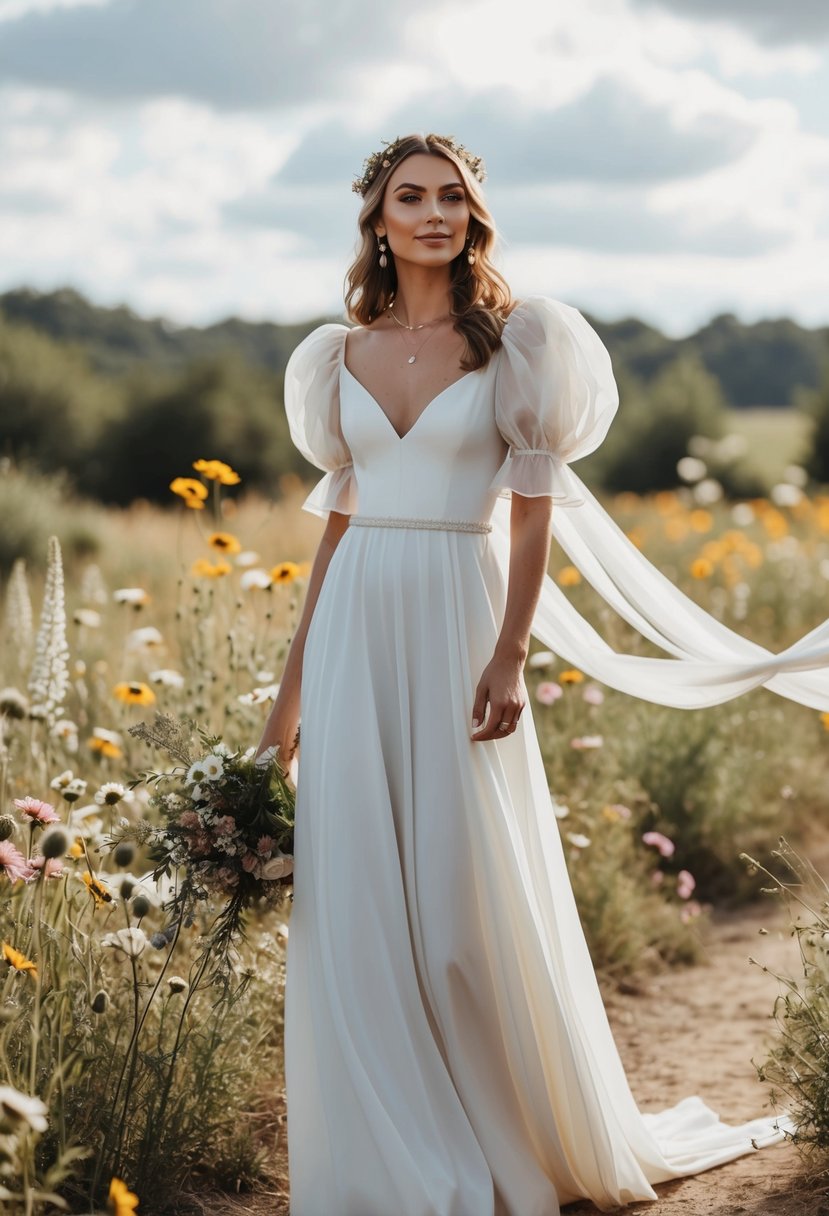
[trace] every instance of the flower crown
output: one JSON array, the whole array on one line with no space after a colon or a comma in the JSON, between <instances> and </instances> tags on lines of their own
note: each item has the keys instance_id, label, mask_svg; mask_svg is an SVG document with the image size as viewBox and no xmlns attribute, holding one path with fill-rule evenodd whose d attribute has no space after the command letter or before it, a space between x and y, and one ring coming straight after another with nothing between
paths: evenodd
<instances>
[{"instance_id":1,"label":"flower crown","mask_svg":"<svg viewBox=\"0 0 829 1216\"><path fill-rule=\"evenodd\" d=\"M384 149L374 153L365 159L361 176L354 179L352 186L353 191L363 196L380 171L392 167L403 140L399 137L393 141L383 141ZM452 137L429 134L426 138L430 144L439 144L451 151L460 159L474 177L481 183L486 179L486 170L482 158L475 156Z\"/></svg>"}]
</instances>

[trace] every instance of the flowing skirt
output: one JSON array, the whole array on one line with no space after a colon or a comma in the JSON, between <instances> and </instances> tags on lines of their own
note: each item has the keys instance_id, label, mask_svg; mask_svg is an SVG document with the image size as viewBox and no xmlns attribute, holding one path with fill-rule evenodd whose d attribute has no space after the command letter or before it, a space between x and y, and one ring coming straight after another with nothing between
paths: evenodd
<instances>
[{"instance_id":1,"label":"flowing skirt","mask_svg":"<svg viewBox=\"0 0 829 1216\"><path fill-rule=\"evenodd\" d=\"M470 740L474 690L496 642L506 598L505 579L487 534L364 527L347 530L331 559L306 639L301 694L302 741L298 772L294 855L295 895L290 920L285 999L285 1058L292 1216L557 1216L559 1205L587 1196L602 1210L656 1196L651 1184L706 1169L784 1137L771 1117L730 1128L695 1096L661 1113L641 1114L633 1100L606 1016L571 888L529 704L510 737L483 743Z\"/></svg>"}]
</instances>

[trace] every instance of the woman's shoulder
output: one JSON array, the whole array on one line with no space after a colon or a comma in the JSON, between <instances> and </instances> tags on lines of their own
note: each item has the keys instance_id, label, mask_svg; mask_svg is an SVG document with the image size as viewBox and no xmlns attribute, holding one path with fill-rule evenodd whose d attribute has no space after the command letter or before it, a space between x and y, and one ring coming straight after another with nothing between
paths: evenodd
<instances>
[{"instance_id":1,"label":"woman's shoulder","mask_svg":"<svg viewBox=\"0 0 829 1216\"><path fill-rule=\"evenodd\" d=\"M345 338L349 331L349 327L339 322L326 322L314 328L295 346L289 358L286 370L286 377L305 373L309 370L331 362L341 357Z\"/></svg>"}]
</instances>

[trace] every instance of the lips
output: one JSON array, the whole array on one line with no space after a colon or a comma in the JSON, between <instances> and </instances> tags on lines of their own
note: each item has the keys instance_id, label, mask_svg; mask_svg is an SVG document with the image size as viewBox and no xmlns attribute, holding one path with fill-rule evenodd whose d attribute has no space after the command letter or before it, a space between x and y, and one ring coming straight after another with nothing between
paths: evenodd
<instances>
[{"instance_id":1,"label":"lips","mask_svg":"<svg viewBox=\"0 0 829 1216\"><path fill-rule=\"evenodd\" d=\"M449 240L450 239L448 234L428 234L428 235L417 237L418 240L429 243L435 243Z\"/></svg>"}]
</instances>

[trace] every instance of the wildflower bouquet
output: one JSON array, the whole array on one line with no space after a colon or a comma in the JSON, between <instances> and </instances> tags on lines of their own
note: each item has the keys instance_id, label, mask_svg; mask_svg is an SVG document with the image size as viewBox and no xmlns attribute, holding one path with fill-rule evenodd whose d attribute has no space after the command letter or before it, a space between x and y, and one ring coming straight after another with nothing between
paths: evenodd
<instances>
[{"instance_id":1,"label":"wildflower bouquet","mask_svg":"<svg viewBox=\"0 0 829 1216\"><path fill-rule=\"evenodd\" d=\"M166 903L175 920L190 922L196 902L219 898L225 904L211 938L214 946L229 945L243 927L243 911L258 900L278 906L292 882L295 789L269 748L256 762L253 748L232 750L217 736L209 735L192 723L179 721L171 715L158 713L152 726L141 723L130 728L131 734L167 751L177 763L172 769L143 772L132 784L133 788L143 782L155 789L149 800L160 814L161 826L145 836L156 880L182 870L184 877ZM124 824L119 840L134 834L134 828ZM196 739L199 754L193 755Z\"/></svg>"}]
</instances>

